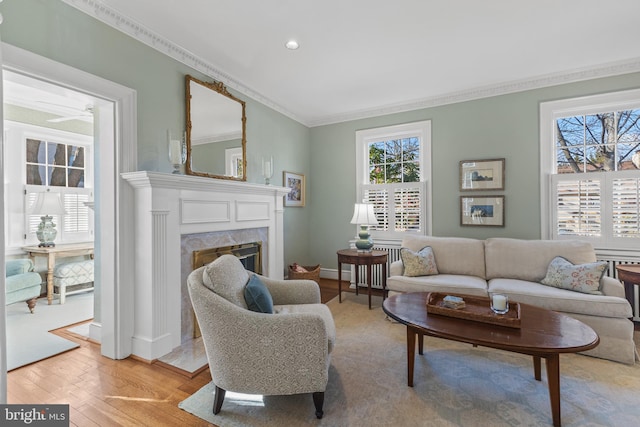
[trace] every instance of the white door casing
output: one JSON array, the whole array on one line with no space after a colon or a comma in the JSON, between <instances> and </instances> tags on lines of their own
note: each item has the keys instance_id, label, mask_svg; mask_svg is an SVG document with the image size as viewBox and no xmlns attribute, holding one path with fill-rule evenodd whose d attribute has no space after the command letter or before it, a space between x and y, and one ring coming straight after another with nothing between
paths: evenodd
<instances>
[{"instance_id":1,"label":"white door casing","mask_svg":"<svg viewBox=\"0 0 640 427\"><path fill-rule=\"evenodd\" d=\"M133 335L133 285L132 281L133 233L132 213L127 211L132 205L132 190L120 177L120 173L135 171L137 167L137 134L136 91L118 84L5 43L1 47L3 55L2 67L9 70L88 94L104 101L98 103L96 110L96 177L95 181L96 197L95 209L96 219L96 274L100 284L98 313L100 317L99 322L92 325L92 334L96 334L99 330L102 354L113 359L121 359L131 354L131 339ZM6 375L6 362L1 371Z\"/></svg>"}]
</instances>

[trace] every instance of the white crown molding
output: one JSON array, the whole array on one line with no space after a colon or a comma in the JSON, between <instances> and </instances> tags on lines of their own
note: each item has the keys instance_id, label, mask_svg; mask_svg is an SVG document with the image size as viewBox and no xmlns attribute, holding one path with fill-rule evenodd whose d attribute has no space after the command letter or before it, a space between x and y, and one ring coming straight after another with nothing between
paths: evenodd
<instances>
[{"instance_id":1,"label":"white crown molding","mask_svg":"<svg viewBox=\"0 0 640 427\"><path fill-rule=\"evenodd\" d=\"M344 122L445 105L502 95L580 81L626 74L640 71L640 58L567 71L455 92L419 99L412 101L326 116L302 118L219 70L186 49L162 37L97 0L61 0L65 3L134 38L139 41L200 72L215 79L274 110L308 127L314 127Z\"/></svg>"},{"instance_id":2,"label":"white crown molding","mask_svg":"<svg viewBox=\"0 0 640 427\"><path fill-rule=\"evenodd\" d=\"M224 83L228 88L232 88L245 95L300 123L305 124L301 118L230 76L220 71L207 62L186 49L157 34L140 24L114 10L98 0L60 0L63 2L128 35L146 45L216 80Z\"/></svg>"},{"instance_id":3,"label":"white crown molding","mask_svg":"<svg viewBox=\"0 0 640 427\"><path fill-rule=\"evenodd\" d=\"M425 98L406 103L402 103L329 116L309 120L308 126L313 127L409 111L492 97L575 82L626 74L640 71L640 58L635 58L631 60L608 63L589 68L579 69L519 80L482 87Z\"/></svg>"}]
</instances>

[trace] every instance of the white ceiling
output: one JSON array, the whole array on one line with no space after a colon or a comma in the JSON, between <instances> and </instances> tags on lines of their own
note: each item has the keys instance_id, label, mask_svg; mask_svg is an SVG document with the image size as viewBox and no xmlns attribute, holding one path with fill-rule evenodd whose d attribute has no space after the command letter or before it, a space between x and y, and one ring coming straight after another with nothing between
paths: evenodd
<instances>
[{"instance_id":1,"label":"white ceiling","mask_svg":"<svg viewBox=\"0 0 640 427\"><path fill-rule=\"evenodd\" d=\"M314 125L438 104L601 76L640 70L640 0L543 0L527 1L501 0L278 0L99 0L91 1L63 0L133 35L167 40L204 61L225 84L270 105L307 125ZM297 51L287 50L283 45L292 37L301 44Z\"/></svg>"}]
</instances>

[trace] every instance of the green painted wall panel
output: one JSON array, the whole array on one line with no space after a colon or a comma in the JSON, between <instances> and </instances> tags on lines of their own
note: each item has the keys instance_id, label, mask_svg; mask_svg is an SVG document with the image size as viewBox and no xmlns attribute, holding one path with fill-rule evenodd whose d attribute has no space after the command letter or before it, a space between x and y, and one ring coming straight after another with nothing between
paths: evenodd
<instances>
[{"instance_id":1,"label":"green painted wall panel","mask_svg":"<svg viewBox=\"0 0 640 427\"><path fill-rule=\"evenodd\" d=\"M433 234L439 236L457 236L477 238L504 237L531 239L540 238L539 109L540 102L636 88L640 88L640 72L620 76L591 80L401 113L317 127L311 130L312 182L311 242L311 258L327 268L337 268L336 250L347 247L356 234L356 226L349 223L356 200L355 169L355 132L359 130L423 120L432 120L432 134ZM459 192L459 160L488 158L506 158L505 191ZM505 228L460 226L459 197L468 194L505 195Z\"/></svg>"},{"instance_id":2,"label":"green painted wall panel","mask_svg":"<svg viewBox=\"0 0 640 427\"><path fill-rule=\"evenodd\" d=\"M185 74L191 74L207 82L212 79L58 0L5 0L0 5L4 21L0 27L0 35L4 42L136 90L137 94L138 140L138 170L172 172L168 156L167 130L179 135L185 128ZM309 129L293 120L231 89L232 93L247 102L247 124L248 182L264 182L261 173L261 157L274 155L275 171L272 183L280 186L282 182L281 170L291 170L309 175ZM285 263L308 263L308 208L289 209L285 210Z\"/></svg>"},{"instance_id":3,"label":"green painted wall panel","mask_svg":"<svg viewBox=\"0 0 640 427\"><path fill-rule=\"evenodd\" d=\"M247 120L248 182L261 182L261 158L274 155L275 173L271 184L282 185L282 170L306 174L307 182L307 205L302 208L285 208L285 263L321 264L326 268L337 268L335 251L346 246L356 233L356 226L349 224L355 199L355 130L430 119L432 123L433 189L433 234L443 236L465 236L481 238L500 236L534 239L540 237L538 108L540 102L640 87L640 72L616 77L597 79L466 102L323 126L310 129L259 103L231 90L237 96L247 102ZM5 0L0 6L4 19L0 32L3 41L134 89L138 98L138 167L142 170L170 172L166 136L167 129L177 133L184 129L184 74L191 74L205 81L211 79L57 0ZM506 195L506 227L500 228L460 227L459 222L459 204L458 161L465 159L506 157L506 189L487 193Z\"/></svg>"}]
</instances>

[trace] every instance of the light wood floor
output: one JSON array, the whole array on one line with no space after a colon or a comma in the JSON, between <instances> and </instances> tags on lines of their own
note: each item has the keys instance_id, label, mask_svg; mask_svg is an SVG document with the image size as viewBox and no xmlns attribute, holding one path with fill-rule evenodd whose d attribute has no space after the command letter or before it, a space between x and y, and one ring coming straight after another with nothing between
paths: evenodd
<instances>
[{"instance_id":1,"label":"light wood floor","mask_svg":"<svg viewBox=\"0 0 640 427\"><path fill-rule=\"evenodd\" d=\"M117 361L101 356L99 345L80 338L61 329L56 333L80 344L78 349L8 372L8 404L70 404L71 426L206 426L210 424L178 408L177 404L211 381L211 377L208 368L192 379L163 367L130 358ZM337 281L321 279L321 298L324 303L337 295Z\"/></svg>"}]
</instances>

